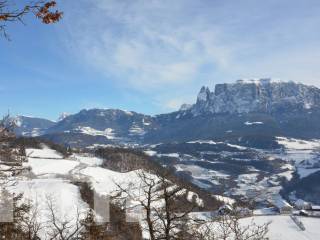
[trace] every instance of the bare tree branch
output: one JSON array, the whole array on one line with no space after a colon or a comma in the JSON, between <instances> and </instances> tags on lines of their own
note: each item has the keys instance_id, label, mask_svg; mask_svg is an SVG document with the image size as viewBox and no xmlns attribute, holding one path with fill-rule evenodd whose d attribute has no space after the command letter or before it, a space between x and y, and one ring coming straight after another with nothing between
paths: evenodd
<instances>
[{"instance_id":1,"label":"bare tree branch","mask_svg":"<svg viewBox=\"0 0 320 240\"><path fill-rule=\"evenodd\" d=\"M42 23L46 24L50 24L58 22L62 18L63 12L56 10L51 9L56 7L56 1L39 0L37 1L29 1L26 5L19 7L16 6L12 0L2 0L0 3L0 32L6 39L10 40L9 36L6 31L7 27L7 23L14 22L19 22L25 24L23 20L25 16L31 13L37 18L41 20Z\"/></svg>"}]
</instances>

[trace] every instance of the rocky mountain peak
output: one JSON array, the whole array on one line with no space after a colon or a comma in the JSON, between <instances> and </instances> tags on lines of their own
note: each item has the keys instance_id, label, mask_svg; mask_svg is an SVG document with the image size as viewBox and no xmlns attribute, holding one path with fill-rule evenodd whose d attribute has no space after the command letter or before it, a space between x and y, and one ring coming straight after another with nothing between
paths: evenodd
<instances>
[{"instance_id":1,"label":"rocky mountain peak","mask_svg":"<svg viewBox=\"0 0 320 240\"><path fill-rule=\"evenodd\" d=\"M70 116L70 114L65 112L62 112L59 117L57 121L61 121L65 119L66 117Z\"/></svg>"},{"instance_id":2,"label":"rocky mountain peak","mask_svg":"<svg viewBox=\"0 0 320 240\"><path fill-rule=\"evenodd\" d=\"M211 92L208 87L202 87L198 95L197 101L191 111L196 115L203 113L237 113L260 112L289 111L294 110L315 108L320 107L320 89L312 86L308 86L300 83L296 83L291 81L285 82L268 78L261 79L244 79L238 80L234 83L230 83L216 84L214 92Z\"/></svg>"},{"instance_id":3,"label":"rocky mountain peak","mask_svg":"<svg viewBox=\"0 0 320 240\"><path fill-rule=\"evenodd\" d=\"M208 87L203 86L200 90L200 91L197 97L197 102L203 102L208 101L208 100L210 96L210 91Z\"/></svg>"}]
</instances>

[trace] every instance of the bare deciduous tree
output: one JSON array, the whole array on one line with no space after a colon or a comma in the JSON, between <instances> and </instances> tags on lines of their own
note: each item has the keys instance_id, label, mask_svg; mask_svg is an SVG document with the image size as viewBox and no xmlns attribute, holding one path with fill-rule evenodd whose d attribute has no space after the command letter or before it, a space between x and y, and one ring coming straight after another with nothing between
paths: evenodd
<instances>
[{"instance_id":1,"label":"bare deciduous tree","mask_svg":"<svg viewBox=\"0 0 320 240\"><path fill-rule=\"evenodd\" d=\"M49 223L48 221L49 226L49 230L47 234L49 240L78 240L80 236L83 227L81 223L81 214L78 208L77 209L76 215L69 219L68 220L65 216L64 220L63 217L57 215L57 209L58 207L55 202L53 197L52 196L48 196L47 195L46 200L48 211Z\"/></svg>"},{"instance_id":2,"label":"bare deciduous tree","mask_svg":"<svg viewBox=\"0 0 320 240\"><path fill-rule=\"evenodd\" d=\"M39 236L40 230L43 229L43 224L38 221L39 213L38 203L31 204L33 203L30 201L28 201L29 210L25 215L21 222L22 227L24 230L26 236L25 237L26 240L41 240Z\"/></svg>"},{"instance_id":3,"label":"bare deciduous tree","mask_svg":"<svg viewBox=\"0 0 320 240\"><path fill-rule=\"evenodd\" d=\"M151 240L156 240L156 219L153 218L153 208L152 204L158 200L158 194L157 194L159 182L151 176L142 171L138 172L137 171L137 175L141 181L139 188L143 193L138 195L130 190L132 189L124 187L120 184L116 183L116 184L120 191L120 194L124 194L126 198L136 200L143 209L145 213L144 219L147 223L147 229L146 229L149 233ZM132 206L129 208L134 208L137 206Z\"/></svg>"},{"instance_id":4,"label":"bare deciduous tree","mask_svg":"<svg viewBox=\"0 0 320 240\"><path fill-rule=\"evenodd\" d=\"M181 194L184 190L183 188L174 184L167 180L167 174L157 174L160 180L161 188L159 199L165 201L161 208L156 208L155 210L157 218L160 220L161 224L158 231L160 232L158 239L163 239L167 240L180 239L181 231L185 231L190 219L188 216L193 210L197 206L193 201L190 206L183 206L187 202L182 202L181 198Z\"/></svg>"},{"instance_id":5,"label":"bare deciduous tree","mask_svg":"<svg viewBox=\"0 0 320 240\"><path fill-rule=\"evenodd\" d=\"M148 232L151 240L158 240L163 239L167 240L178 239L181 235L181 231L184 231L189 221L188 215L196 206L195 202L183 201L183 195L187 190L181 187L180 187L168 180L168 172L150 174L140 170L137 174L139 182L136 186L125 187L120 184L117 184L121 198L125 197L139 203L132 206L126 206L129 210L136 207L142 207L143 211L142 220L146 222L146 227L144 230Z\"/></svg>"},{"instance_id":6,"label":"bare deciduous tree","mask_svg":"<svg viewBox=\"0 0 320 240\"><path fill-rule=\"evenodd\" d=\"M266 236L268 232L268 228L270 223L266 223L261 225L256 225L252 219L249 224L241 223L241 216L238 212L234 210L233 212L220 216L215 216L208 220L197 224L193 225L193 229L190 231L196 240L265 240L269 239Z\"/></svg>"},{"instance_id":7,"label":"bare deciduous tree","mask_svg":"<svg viewBox=\"0 0 320 240\"><path fill-rule=\"evenodd\" d=\"M269 223L258 225L252 221L247 226L240 221L243 215L237 208L226 214L220 216L216 216L203 222L189 216L197 205L196 201L189 204L183 201L183 194L186 189L182 188L168 180L167 173L158 173L150 174L143 171L138 171L137 175L139 179L139 183L134 186L125 187L121 184L117 184L119 191L116 199L123 199L126 197L131 199L144 209L142 218L146 226L144 231L147 231L151 240L173 240L177 239L184 240L194 239L199 240L267 240L267 235ZM130 205L126 208L130 209L137 206Z\"/></svg>"}]
</instances>

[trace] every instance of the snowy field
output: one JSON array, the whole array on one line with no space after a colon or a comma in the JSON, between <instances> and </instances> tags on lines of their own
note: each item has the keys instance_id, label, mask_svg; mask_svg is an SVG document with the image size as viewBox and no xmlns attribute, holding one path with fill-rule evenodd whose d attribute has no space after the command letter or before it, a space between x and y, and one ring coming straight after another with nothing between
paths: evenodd
<instances>
[{"instance_id":1,"label":"snowy field","mask_svg":"<svg viewBox=\"0 0 320 240\"><path fill-rule=\"evenodd\" d=\"M55 151L43 145L41 149L25 149L28 157L28 162L24 163L24 167L29 167L32 174L24 174L17 177L17 184L9 188L10 191L16 193L16 194L23 193L24 200L32 204L31 214L35 214L36 219L42 225L43 229L41 229L40 236L45 240L45 234L48 230L48 220L50 219L49 204L53 204L56 216L61 221L70 221L71 225L75 223L75 217L79 211L82 218L85 212L88 208L88 205L82 199L78 187L70 182L69 178L72 171L86 162L91 165L103 162L96 159L90 161L85 157L75 155L68 159L63 159L62 155Z\"/></svg>"},{"instance_id":2,"label":"snowy field","mask_svg":"<svg viewBox=\"0 0 320 240\"><path fill-rule=\"evenodd\" d=\"M246 218L241 221L246 225L250 224L252 220L259 225L270 222L268 237L272 240L316 240L320 239L320 218L298 218L302 222L306 229L305 231L302 231L293 221L289 216L257 216L259 217Z\"/></svg>"},{"instance_id":3,"label":"snowy field","mask_svg":"<svg viewBox=\"0 0 320 240\"><path fill-rule=\"evenodd\" d=\"M57 215L62 219L73 219L70 216L76 215L77 211L84 212L88 206L81 198L78 187L71 183L71 180L80 176L88 180L95 191L100 195L108 195L113 193L117 188L116 182L124 186L134 185L140 181L136 173L140 170L124 173L116 172L101 167L103 160L94 156L79 154L75 154L65 159L57 152L44 146L43 149L27 149L28 156L28 162L24 165L31 168L32 177L22 176L16 185L11 188L11 191L18 193L24 193L24 198L32 200L39 214L38 219L42 222L46 222L48 219L47 203L49 198L53 199L57 207ZM306 230L302 232L289 216L269 216L256 216L252 218L247 218L242 220L244 224L248 223L253 219L255 223L260 224L271 221L269 236L271 240L289 240L320 239L320 219L312 218L301 218ZM266 178L257 183L257 173L239 175L238 180L238 191L242 194L246 194L252 189L257 190L261 190L266 181ZM193 176L197 179L204 178L209 175L211 178L218 177L229 177L218 172L208 171L202 176L204 169L197 167L180 164L176 166L181 170L191 171ZM279 187L269 187L264 196L271 194L276 196L279 191ZM233 199L222 196L216 196L216 198L230 204L234 203ZM187 193L188 199L192 200L194 193L182 191L181 194ZM262 215L268 213L268 210L258 212ZM201 199L198 199L198 205L202 204ZM45 227L42 231L44 235Z\"/></svg>"},{"instance_id":4,"label":"snowy field","mask_svg":"<svg viewBox=\"0 0 320 240\"><path fill-rule=\"evenodd\" d=\"M67 174L77 166L79 165L79 162L61 159L55 159L35 158L29 158L29 165L31 166L32 170L33 173L38 176L40 175L49 174L63 174L63 175Z\"/></svg>"},{"instance_id":5,"label":"snowy field","mask_svg":"<svg viewBox=\"0 0 320 240\"><path fill-rule=\"evenodd\" d=\"M24 167L30 168L31 174L25 174L17 178L17 184L9 189L15 193L23 193L25 201L31 201L33 206L32 212L38 212L36 217L44 226L41 233L42 238L45 239L45 233L48 229L46 225L49 219L49 211L48 207L49 201L54 202L56 216L60 221L67 220L74 221L78 211L83 214L89 207L82 199L78 187L72 183L72 180L84 180L88 182L95 192L101 196L106 196L111 195L119 189L117 185L118 184L125 188L133 186L131 194L137 198L131 203L135 205L138 198L145 197L140 195L142 185L138 174L143 170L139 170L122 173L100 167L104 160L93 156L82 154L74 154L65 159L56 151L44 146L42 149L27 149L28 157L28 162L24 163ZM194 192L187 192L184 188L176 194L186 194L186 198L191 202L195 199L199 206L203 206L203 201ZM157 177L147 173L148 177L157 181ZM154 205L162 205L162 201L154 201ZM178 186L172 185L173 188Z\"/></svg>"},{"instance_id":6,"label":"snowy field","mask_svg":"<svg viewBox=\"0 0 320 240\"><path fill-rule=\"evenodd\" d=\"M72 224L75 224L75 217L79 211L82 218L88 208L88 206L81 198L78 187L74 185L67 181L60 179L33 179L31 180L26 180L18 181L18 184L10 189L12 192L19 193L23 193L25 201L32 204L31 214L35 214L36 219L41 224L43 228L40 232L40 236L44 239L48 230L48 224L47 224L50 219L49 204L53 204L54 208L55 216L60 221L68 221Z\"/></svg>"},{"instance_id":7,"label":"snowy field","mask_svg":"<svg viewBox=\"0 0 320 240\"><path fill-rule=\"evenodd\" d=\"M268 198L273 198L278 195L281 188L282 181L292 179L295 168L291 162L286 163L279 160L279 156L276 156L274 152L266 152L262 150L254 149L238 145L222 142L210 140L200 140L188 141L187 144L208 145L209 150L211 145L215 151L206 150L202 145L198 153L196 148L200 146L192 146L196 150L192 150L185 155L181 149L177 148L177 152L174 152L174 148L162 153L160 147L157 153L157 145L153 145L144 152L150 156L177 158L170 163L176 170L177 174L184 174L190 176L190 181L199 187L211 191L217 190L222 183L227 185L225 192L220 194L235 198L250 199L255 199L263 203ZM265 161L275 161L275 163L270 163L271 170L259 163L262 158ZM233 172L233 164L239 164L239 169L236 165ZM233 148L229 150L225 150L225 146ZM246 162L242 167L240 161ZM233 163L233 160L239 161L239 163ZM221 145L222 151L219 150L219 145ZM314 171L309 169L306 171ZM279 164L280 167L275 166Z\"/></svg>"},{"instance_id":8,"label":"snowy field","mask_svg":"<svg viewBox=\"0 0 320 240\"><path fill-rule=\"evenodd\" d=\"M275 154L275 156L285 159L293 162L299 176L302 178L306 177L313 173L320 171L320 159L319 155L320 147L320 140L309 140L309 141L298 139L281 137L277 137L278 143L284 147L284 152L280 154Z\"/></svg>"},{"instance_id":9,"label":"snowy field","mask_svg":"<svg viewBox=\"0 0 320 240\"><path fill-rule=\"evenodd\" d=\"M96 136L103 136L107 138L108 139L113 139L115 138L115 134L113 129L109 128L105 128L107 129L101 131L90 127L77 127L77 128L73 130L73 131L82 133L87 135Z\"/></svg>"},{"instance_id":10,"label":"snowy field","mask_svg":"<svg viewBox=\"0 0 320 240\"><path fill-rule=\"evenodd\" d=\"M291 138L281 137L277 137L277 140L279 144L283 145L286 149L305 150L312 150L320 147L320 140L314 140L308 141L300 139Z\"/></svg>"},{"instance_id":11,"label":"snowy field","mask_svg":"<svg viewBox=\"0 0 320 240\"><path fill-rule=\"evenodd\" d=\"M302 231L291 218L289 215L266 215L264 216L257 216L244 218L240 219L240 223L244 228L247 226L251 226L252 224L259 225L269 224L267 236L270 240L316 240L320 239L320 232L319 228L320 224L320 218L297 217L301 221L306 230ZM195 212L189 215L195 219L206 221L212 218L212 214L209 212ZM210 223L211 230L215 231L215 228L218 232L220 228L218 223ZM233 240L233 238L229 238L226 240ZM199 230L200 232L202 228L200 226Z\"/></svg>"},{"instance_id":12,"label":"snowy field","mask_svg":"<svg viewBox=\"0 0 320 240\"><path fill-rule=\"evenodd\" d=\"M42 149L38 149L30 148L26 149L26 155L31 158L48 158L57 159L61 159L64 157L61 154L56 151L49 148L45 145L44 146L43 144Z\"/></svg>"},{"instance_id":13,"label":"snowy field","mask_svg":"<svg viewBox=\"0 0 320 240\"><path fill-rule=\"evenodd\" d=\"M135 184L139 182L137 171L133 171L125 173L122 173L109 170L104 168L98 167L87 167L80 171L81 174L85 176L89 177L90 180L94 189L98 194L103 195L109 195L111 194L118 189L117 184L115 183L121 184L121 186L125 187L129 185L130 183Z\"/></svg>"},{"instance_id":14,"label":"snowy field","mask_svg":"<svg viewBox=\"0 0 320 240\"><path fill-rule=\"evenodd\" d=\"M173 166L175 167L177 172L182 171L186 171L191 173L191 175L194 179L195 180L199 181L203 180L211 182L214 184L219 185L219 179L227 179L230 177L229 175L219 171L216 171L208 169L194 165L178 164L177 164Z\"/></svg>"}]
</instances>

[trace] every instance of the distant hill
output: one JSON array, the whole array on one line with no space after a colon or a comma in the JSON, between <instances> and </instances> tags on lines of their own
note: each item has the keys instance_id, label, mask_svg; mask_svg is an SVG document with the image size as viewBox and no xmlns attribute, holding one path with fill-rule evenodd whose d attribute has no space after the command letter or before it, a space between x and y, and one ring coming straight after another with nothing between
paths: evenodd
<instances>
[{"instance_id":1,"label":"distant hill","mask_svg":"<svg viewBox=\"0 0 320 240\"><path fill-rule=\"evenodd\" d=\"M14 118L16 125L15 131L17 135L32 137L39 136L45 134L48 129L56 124L55 122L45 119L36 117L26 116L18 116Z\"/></svg>"}]
</instances>

